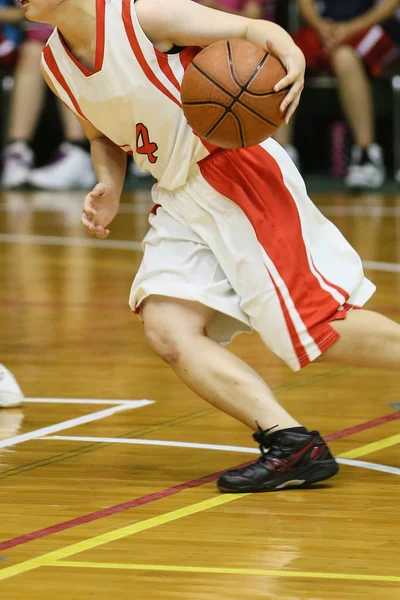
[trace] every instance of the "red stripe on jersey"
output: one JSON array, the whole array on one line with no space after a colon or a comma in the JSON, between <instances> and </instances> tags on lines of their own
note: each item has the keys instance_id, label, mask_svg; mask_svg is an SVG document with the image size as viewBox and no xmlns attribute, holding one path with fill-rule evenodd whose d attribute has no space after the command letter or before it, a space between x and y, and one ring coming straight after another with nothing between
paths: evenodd
<instances>
[{"instance_id":1,"label":"red stripe on jersey","mask_svg":"<svg viewBox=\"0 0 400 600\"><path fill-rule=\"evenodd\" d=\"M132 21L131 4L131 0L123 0L122 9L122 14L124 25L129 42L142 70L151 83L156 87L170 99L180 107L182 106L179 101L173 95L159 80L147 62L140 47Z\"/></svg>"},{"instance_id":2,"label":"red stripe on jersey","mask_svg":"<svg viewBox=\"0 0 400 600\"><path fill-rule=\"evenodd\" d=\"M105 13L106 9L105 6L106 0L97 0L96 7L96 49L95 62L94 73L101 71L103 65L105 49Z\"/></svg>"},{"instance_id":3,"label":"red stripe on jersey","mask_svg":"<svg viewBox=\"0 0 400 600\"><path fill-rule=\"evenodd\" d=\"M84 120L89 121L82 112L77 101L72 92L61 72L57 64L54 56L50 47L51 46L46 46L43 51L43 55L45 62L60 86L64 89L71 101L76 111Z\"/></svg>"},{"instance_id":4,"label":"red stripe on jersey","mask_svg":"<svg viewBox=\"0 0 400 600\"><path fill-rule=\"evenodd\" d=\"M156 54L158 63L162 71L178 91L180 91L180 85L173 72L169 63L167 54L161 52L156 49Z\"/></svg>"},{"instance_id":5,"label":"red stripe on jersey","mask_svg":"<svg viewBox=\"0 0 400 600\"><path fill-rule=\"evenodd\" d=\"M259 145L248 149L217 152L199 163L203 176L212 187L238 205L246 215L251 223L259 240L287 288L297 310L310 335L321 349L326 346L327 337L333 334L332 329L327 329L327 321L337 310L340 305L329 292L323 289L310 267L302 233L302 227L296 203L286 186L279 166L273 157ZM301 351L296 340L291 337L298 356Z\"/></svg>"},{"instance_id":6,"label":"red stripe on jersey","mask_svg":"<svg viewBox=\"0 0 400 600\"><path fill-rule=\"evenodd\" d=\"M105 0L96 0L96 49L95 56L94 71L91 71L83 65L80 62L72 53L68 47L59 31L57 29L58 37L65 51L74 63L87 78L100 71L101 71L103 65L105 48Z\"/></svg>"},{"instance_id":7,"label":"red stripe on jersey","mask_svg":"<svg viewBox=\"0 0 400 600\"><path fill-rule=\"evenodd\" d=\"M189 46L180 52L179 56L184 72L186 70L197 54L198 54L202 51L202 47L193 46ZM203 138L199 136L193 130L193 132L200 140L206 149L211 153L218 149L218 147L209 142Z\"/></svg>"},{"instance_id":8,"label":"red stripe on jersey","mask_svg":"<svg viewBox=\"0 0 400 600\"><path fill-rule=\"evenodd\" d=\"M201 47L194 46L190 46L182 50L179 55L181 63L184 70L185 71L196 55L200 53L202 49Z\"/></svg>"}]
</instances>

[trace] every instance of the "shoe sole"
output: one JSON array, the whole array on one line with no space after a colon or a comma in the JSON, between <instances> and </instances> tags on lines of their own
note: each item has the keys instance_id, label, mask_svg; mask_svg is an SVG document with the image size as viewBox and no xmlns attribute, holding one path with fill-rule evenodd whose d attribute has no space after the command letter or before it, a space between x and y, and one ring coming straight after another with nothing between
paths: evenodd
<instances>
[{"instance_id":1,"label":"shoe sole","mask_svg":"<svg viewBox=\"0 0 400 600\"><path fill-rule=\"evenodd\" d=\"M0 409L16 408L17 407L21 406L23 403L23 397L20 396L16 394L9 393L7 394L4 393L0 394Z\"/></svg>"},{"instance_id":2,"label":"shoe sole","mask_svg":"<svg viewBox=\"0 0 400 600\"><path fill-rule=\"evenodd\" d=\"M281 478L277 478L267 483L256 488L250 485L239 486L233 489L217 484L219 490L223 493L258 493L272 491L279 491L287 489L305 488L317 483L328 479L336 475L339 470L339 464L334 460L328 461L316 462L302 470L300 470L291 478L285 476Z\"/></svg>"}]
</instances>

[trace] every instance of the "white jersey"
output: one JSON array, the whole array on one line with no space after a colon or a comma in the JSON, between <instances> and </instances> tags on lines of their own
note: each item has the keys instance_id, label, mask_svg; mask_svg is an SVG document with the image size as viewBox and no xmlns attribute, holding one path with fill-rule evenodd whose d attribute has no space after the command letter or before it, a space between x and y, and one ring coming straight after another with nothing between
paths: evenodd
<instances>
[{"instance_id":1,"label":"white jersey","mask_svg":"<svg viewBox=\"0 0 400 600\"><path fill-rule=\"evenodd\" d=\"M200 49L192 47L185 48L180 53L166 54L156 49L143 32L136 15L134 0L97 0L97 34L95 67L93 72L88 71L71 53L65 44L58 30L54 31L44 50L42 60L44 68L55 87L59 96L73 112L91 123L109 139L133 156L140 169L150 172L158 181L159 186L171 190L185 184L191 166L207 156L214 147L196 136L186 121L181 105L180 88L185 70Z\"/></svg>"}]
</instances>

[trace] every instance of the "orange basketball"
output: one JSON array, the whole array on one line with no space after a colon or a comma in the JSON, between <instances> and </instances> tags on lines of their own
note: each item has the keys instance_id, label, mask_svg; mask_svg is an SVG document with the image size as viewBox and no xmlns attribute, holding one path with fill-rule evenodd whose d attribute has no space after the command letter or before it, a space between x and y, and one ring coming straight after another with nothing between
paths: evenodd
<instances>
[{"instance_id":1,"label":"orange basketball","mask_svg":"<svg viewBox=\"0 0 400 600\"><path fill-rule=\"evenodd\" d=\"M279 108L287 92L286 89L276 93L274 87L286 74L286 70L278 59L261 47L243 39L235 39L227 41L219 41L202 50L194 59L187 69L182 82L181 94L183 109L188 123L198 135L223 148L239 148L253 146L272 136L284 121L284 117Z\"/></svg>"}]
</instances>

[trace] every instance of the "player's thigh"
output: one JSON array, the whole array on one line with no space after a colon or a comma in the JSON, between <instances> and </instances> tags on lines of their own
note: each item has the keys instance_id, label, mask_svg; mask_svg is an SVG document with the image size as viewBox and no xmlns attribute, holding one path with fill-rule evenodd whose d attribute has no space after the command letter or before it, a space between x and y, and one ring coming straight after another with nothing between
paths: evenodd
<instances>
[{"instance_id":1,"label":"player's thigh","mask_svg":"<svg viewBox=\"0 0 400 600\"><path fill-rule=\"evenodd\" d=\"M340 364L349 364L359 366L370 366L396 368L400 367L400 324L376 312L365 310L352 310L347 312L346 319L331 322L332 327L340 334L339 340L326 351L317 361L321 362L330 362Z\"/></svg>"},{"instance_id":2,"label":"player's thigh","mask_svg":"<svg viewBox=\"0 0 400 600\"><path fill-rule=\"evenodd\" d=\"M142 302L139 310L145 329L146 335L156 335L165 339L169 338L196 334L204 335L205 328L214 315L215 311L211 308L200 303L177 298L170 297L159 295L151 295Z\"/></svg>"}]
</instances>

